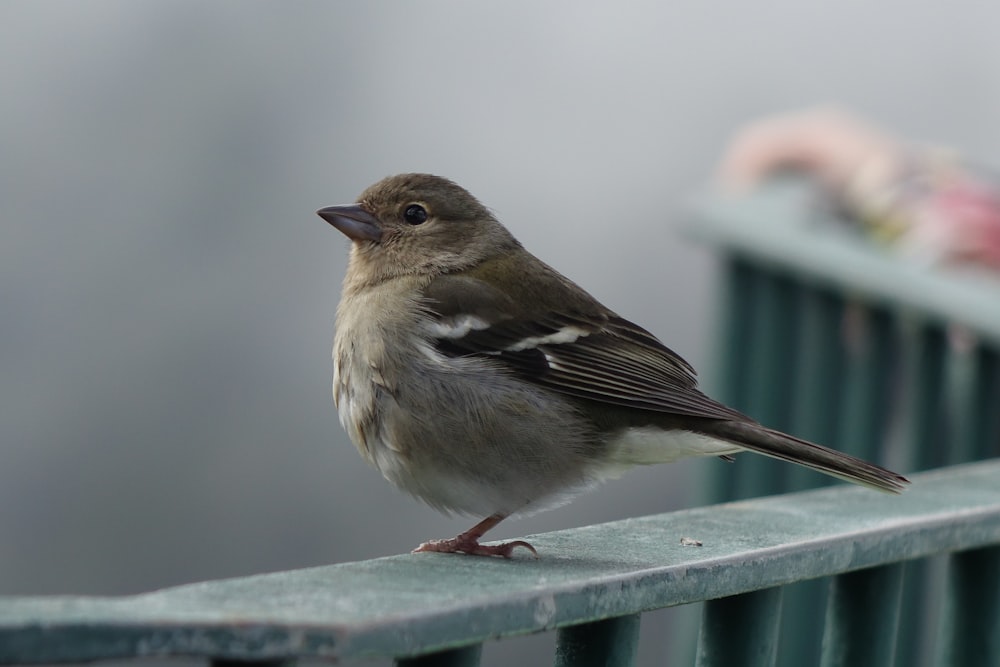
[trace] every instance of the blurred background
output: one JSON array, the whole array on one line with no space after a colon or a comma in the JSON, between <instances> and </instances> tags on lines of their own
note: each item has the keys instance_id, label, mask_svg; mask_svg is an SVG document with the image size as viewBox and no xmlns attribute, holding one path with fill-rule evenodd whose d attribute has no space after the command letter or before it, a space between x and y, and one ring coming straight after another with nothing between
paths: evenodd
<instances>
[{"instance_id":1,"label":"blurred background","mask_svg":"<svg viewBox=\"0 0 1000 667\"><path fill-rule=\"evenodd\" d=\"M695 363L710 388L714 286L712 257L683 238L684 204L706 185L728 140L741 125L762 115L819 103L841 103L903 136L939 141L988 160L1000 157L1000 5L975 2L764 2L503 3L502 7L455 2L122 2L3 2L0 12L0 594L132 593L191 581L391 555L471 526L470 518L446 518L398 492L361 460L339 425L330 393L333 322L349 242L313 213L321 206L348 203L369 183L399 171L426 171L453 178L479 196L532 251ZM690 502L700 465L723 465L713 460L637 471L556 511L503 524L490 537L501 538L677 509ZM643 659L653 664L662 647L644 637ZM513 648L503 641L489 661Z\"/></svg>"}]
</instances>

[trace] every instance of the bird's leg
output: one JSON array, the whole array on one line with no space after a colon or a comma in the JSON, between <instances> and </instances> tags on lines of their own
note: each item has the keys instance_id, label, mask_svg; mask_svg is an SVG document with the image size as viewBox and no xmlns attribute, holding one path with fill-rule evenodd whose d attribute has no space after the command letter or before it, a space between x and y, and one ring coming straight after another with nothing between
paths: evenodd
<instances>
[{"instance_id":1,"label":"bird's leg","mask_svg":"<svg viewBox=\"0 0 1000 667\"><path fill-rule=\"evenodd\" d=\"M453 538L428 541L417 547L413 552L463 553L473 555L511 557L513 550L517 547L524 547L537 557L537 553L533 546L527 542L522 540L508 542L497 545L482 545L478 541L486 532L494 527L505 518L507 514L495 514L486 518L470 529Z\"/></svg>"}]
</instances>

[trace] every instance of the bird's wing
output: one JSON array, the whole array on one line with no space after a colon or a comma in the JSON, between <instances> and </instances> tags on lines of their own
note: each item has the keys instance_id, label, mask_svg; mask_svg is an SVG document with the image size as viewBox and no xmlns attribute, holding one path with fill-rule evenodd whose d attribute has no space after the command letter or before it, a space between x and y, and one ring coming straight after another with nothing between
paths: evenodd
<instances>
[{"instance_id":1,"label":"bird's wing","mask_svg":"<svg viewBox=\"0 0 1000 667\"><path fill-rule=\"evenodd\" d=\"M439 276L424 290L425 305L431 320L430 337L439 352L452 357L475 356L493 359L524 379L568 395L614 405L694 417L749 421L746 417L699 392L695 372L687 362L644 329L606 309L588 295L569 290L562 277L555 274L544 292L544 301L557 306L539 304L540 298L526 304L495 288L488 282L467 276ZM563 299L558 293L566 289Z\"/></svg>"}]
</instances>

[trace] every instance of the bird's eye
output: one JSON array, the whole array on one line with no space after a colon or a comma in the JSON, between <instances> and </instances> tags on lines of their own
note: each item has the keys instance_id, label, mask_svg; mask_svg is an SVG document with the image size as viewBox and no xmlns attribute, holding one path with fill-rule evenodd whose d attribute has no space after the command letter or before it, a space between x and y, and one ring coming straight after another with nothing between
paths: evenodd
<instances>
[{"instance_id":1,"label":"bird's eye","mask_svg":"<svg viewBox=\"0 0 1000 667\"><path fill-rule=\"evenodd\" d=\"M406 222L412 225L418 225L426 221L428 216L426 210L423 206L416 204L410 204L405 210L403 216Z\"/></svg>"}]
</instances>

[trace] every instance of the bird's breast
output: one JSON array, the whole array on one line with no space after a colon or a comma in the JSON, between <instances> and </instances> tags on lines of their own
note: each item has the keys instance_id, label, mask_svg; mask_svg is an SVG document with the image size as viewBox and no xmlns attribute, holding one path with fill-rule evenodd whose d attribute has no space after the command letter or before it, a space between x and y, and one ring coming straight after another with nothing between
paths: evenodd
<instances>
[{"instance_id":1,"label":"bird's breast","mask_svg":"<svg viewBox=\"0 0 1000 667\"><path fill-rule=\"evenodd\" d=\"M515 377L489 356L447 356L434 347L435 321L419 303L372 290L347 296L339 307L334 348L334 395L341 422L362 455L392 483L438 509L485 516L496 512L506 514L554 504L594 481L593 466L600 444L572 402Z\"/></svg>"},{"instance_id":2,"label":"bird's breast","mask_svg":"<svg viewBox=\"0 0 1000 667\"><path fill-rule=\"evenodd\" d=\"M353 294L345 294L338 309L333 355L334 370L333 393L341 423L362 455L387 476L399 465L399 457L403 452L400 444L392 441L385 423L386 414L391 412L400 381L422 340L412 335L421 312L414 299L398 296L404 291L387 287L372 288Z\"/></svg>"}]
</instances>

